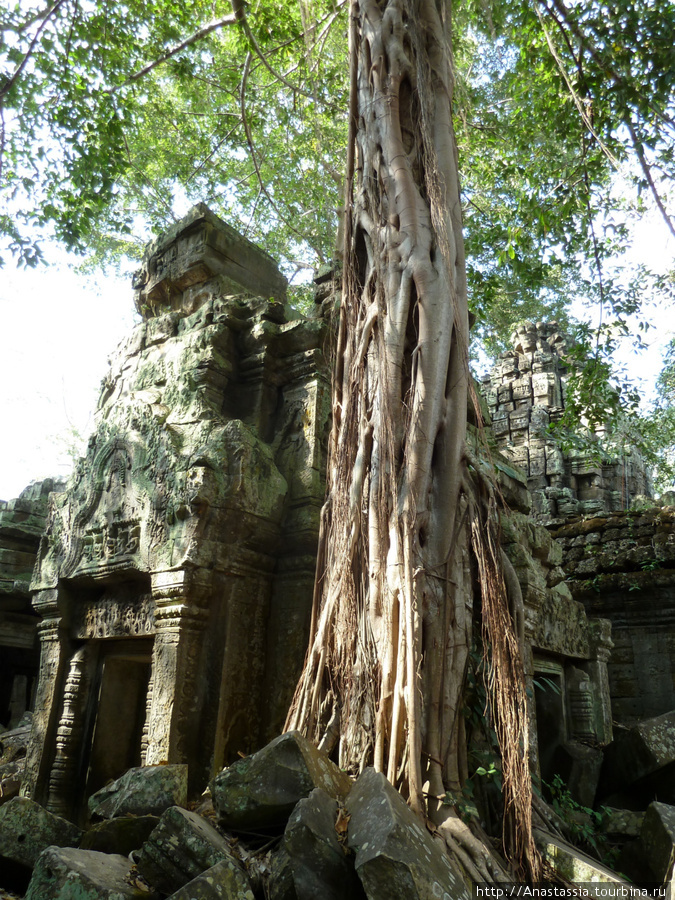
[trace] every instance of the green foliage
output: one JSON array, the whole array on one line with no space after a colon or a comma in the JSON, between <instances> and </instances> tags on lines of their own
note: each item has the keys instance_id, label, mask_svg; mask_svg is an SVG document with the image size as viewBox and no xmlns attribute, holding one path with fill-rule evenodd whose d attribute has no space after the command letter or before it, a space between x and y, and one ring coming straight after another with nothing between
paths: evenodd
<instances>
[{"instance_id":1,"label":"green foliage","mask_svg":"<svg viewBox=\"0 0 675 900\"><path fill-rule=\"evenodd\" d=\"M478 332L491 353L504 349L510 323L521 319L554 318L567 325L567 304L574 296L600 306L605 325L615 318L625 322L628 308L637 308L656 286L655 279L642 270L629 275L615 264L628 241L627 221L641 214L649 174L662 202L667 173L673 174L673 107L675 79L659 77L655 87L649 75L672 57L675 34L675 7L668 1L656 12L649 0L634 3L623 0L606 15L602 5L586 0L568 9L561 0L477 2L466 0L455 15L461 22L456 47L459 68L458 133L465 204L468 268ZM632 202L619 195L614 186L617 170L636 186ZM643 22L642 38L651 29L654 37L644 44L624 24ZM638 152L647 142L651 145L644 173ZM629 65L634 54L641 61L635 68Z\"/></svg>"},{"instance_id":2,"label":"green foliage","mask_svg":"<svg viewBox=\"0 0 675 900\"><path fill-rule=\"evenodd\" d=\"M536 689L546 691L548 690L557 695L560 696L562 692L559 684L549 677L544 676L540 676L537 678L533 679L533 684Z\"/></svg>"},{"instance_id":3,"label":"green foliage","mask_svg":"<svg viewBox=\"0 0 675 900\"><path fill-rule=\"evenodd\" d=\"M602 826L603 820L607 814L605 806L598 811L582 805L573 799L567 786L560 775L555 774L551 783L543 782L550 795L552 807L566 825L572 841L583 850L590 853L610 867L616 865L618 851L610 847L606 837L602 832Z\"/></svg>"},{"instance_id":4,"label":"green foliage","mask_svg":"<svg viewBox=\"0 0 675 900\"><path fill-rule=\"evenodd\" d=\"M0 108L3 117L2 172L7 213L0 224L11 239L9 249L20 262L31 264L40 257L34 228L42 226L72 249L95 254L100 261L118 260L121 254L136 255L151 233L169 225L186 206L203 199L240 229L284 259L288 274L332 257L346 132L345 41L340 9L331 2L317 2L310 8L290 2L258 5L247 30L241 22L206 31L215 7L201 0L113 3L108 0L58 0L40 11L22 4L0 11ZM260 57L277 72L284 72L290 87L279 83Z\"/></svg>"},{"instance_id":5,"label":"green foliage","mask_svg":"<svg viewBox=\"0 0 675 900\"><path fill-rule=\"evenodd\" d=\"M129 0L121 5L108 0L33 0L0 8L0 192L0 232L9 255L24 266L40 262L40 235L52 236L88 256L92 267L137 257L148 237L171 224L190 204L202 200L282 261L286 274L298 280L312 267L335 256L348 111L347 8L346 0L256 0L236 22L229 5L196 0ZM665 209L667 184L674 176L675 0L622 0L608 7L593 0L566 6L563 0L454 0L453 17L456 81L455 114L463 189L468 278L477 339L490 354L505 348L513 320L548 318L568 326L570 300L582 298L601 309L600 337L580 336L594 350L590 364L571 378L569 417L636 409L628 388L610 388L611 342L646 298L673 288L640 270L627 274L615 261L627 244L629 219L640 214L652 194ZM667 404L643 429L652 445L675 429ZM617 169L636 186L632 201L616 192Z\"/></svg>"},{"instance_id":6,"label":"green foliage","mask_svg":"<svg viewBox=\"0 0 675 900\"><path fill-rule=\"evenodd\" d=\"M657 385L657 396L652 408L641 416L639 425L643 440L648 448L649 458L656 470L655 485L657 492L672 490L675 483L675 339L672 339L665 354L664 366Z\"/></svg>"}]
</instances>

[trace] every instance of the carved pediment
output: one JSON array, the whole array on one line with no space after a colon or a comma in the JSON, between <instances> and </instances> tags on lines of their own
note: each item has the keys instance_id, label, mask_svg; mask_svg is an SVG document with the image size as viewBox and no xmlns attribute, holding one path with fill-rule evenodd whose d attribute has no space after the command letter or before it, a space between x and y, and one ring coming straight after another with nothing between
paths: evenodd
<instances>
[{"instance_id":1,"label":"carved pediment","mask_svg":"<svg viewBox=\"0 0 675 900\"><path fill-rule=\"evenodd\" d=\"M74 525L69 548L61 569L61 575L70 578L87 575L102 579L111 573L129 569L146 572L148 568L147 552L144 552L143 537L150 505L149 498L144 496L132 476L140 450L118 437L107 442L95 456L91 474L85 474L85 490L78 493L82 499L72 509Z\"/></svg>"}]
</instances>

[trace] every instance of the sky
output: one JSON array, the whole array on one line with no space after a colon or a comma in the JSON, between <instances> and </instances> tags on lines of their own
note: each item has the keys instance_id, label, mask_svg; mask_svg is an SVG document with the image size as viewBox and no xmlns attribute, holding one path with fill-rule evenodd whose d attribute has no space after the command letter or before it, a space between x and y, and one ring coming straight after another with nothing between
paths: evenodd
<instances>
[{"instance_id":1,"label":"sky","mask_svg":"<svg viewBox=\"0 0 675 900\"><path fill-rule=\"evenodd\" d=\"M93 431L93 415L100 383L107 370L107 359L136 322L130 277L85 276L69 268L66 254L52 249L50 266L28 271L0 270L0 500L10 500L32 481L52 475L67 476L72 466L72 451ZM655 328L646 334L648 349L637 356L627 343L619 358L648 391L660 372L661 352L675 331L673 310L655 310ZM626 265L640 262L661 272L675 264L675 241L655 216L636 230L633 252Z\"/></svg>"},{"instance_id":2,"label":"sky","mask_svg":"<svg viewBox=\"0 0 675 900\"><path fill-rule=\"evenodd\" d=\"M133 295L129 278L84 276L69 268L65 255L56 253L52 265L32 270L0 270L0 500L14 499L31 481L54 475L68 476L72 465L72 451L75 433L86 437L93 429L93 415L100 383L107 370L107 358L134 324Z\"/></svg>"}]
</instances>

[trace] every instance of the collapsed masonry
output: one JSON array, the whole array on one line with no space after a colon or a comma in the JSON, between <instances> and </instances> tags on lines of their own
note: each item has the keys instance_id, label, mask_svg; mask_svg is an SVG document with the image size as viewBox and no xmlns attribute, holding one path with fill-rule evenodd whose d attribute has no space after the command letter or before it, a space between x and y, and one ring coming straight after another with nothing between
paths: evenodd
<instances>
[{"instance_id":1,"label":"collapsed masonry","mask_svg":"<svg viewBox=\"0 0 675 900\"><path fill-rule=\"evenodd\" d=\"M241 753L248 753L281 729L302 661L308 633L323 475L330 384L322 350L326 327L322 318L287 322L284 313L285 282L271 258L229 228L201 205L174 229L149 247L135 281L137 304L143 320L117 352L101 390L94 434L64 493L55 497L32 581L33 605L40 617L40 673L23 792L59 814L75 815L84 798L133 765L190 762L191 790L201 789L210 775Z\"/></svg>"},{"instance_id":2,"label":"collapsed masonry","mask_svg":"<svg viewBox=\"0 0 675 900\"><path fill-rule=\"evenodd\" d=\"M492 420L492 428L498 447L511 461L525 472L532 495L532 515L543 524L562 524L567 517L577 515L599 515L626 509L637 496L653 496L650 476L644 461L636 450L625 452L621 459L607 459L600 463L585 452L573 450L565 452L548 432L549 424L557 422L564 411L569 370L565 357L568 340L556 322L541 323L523 322L510 337L514 350L505 352L482 384Z\"/></svg>"}]
</instances>

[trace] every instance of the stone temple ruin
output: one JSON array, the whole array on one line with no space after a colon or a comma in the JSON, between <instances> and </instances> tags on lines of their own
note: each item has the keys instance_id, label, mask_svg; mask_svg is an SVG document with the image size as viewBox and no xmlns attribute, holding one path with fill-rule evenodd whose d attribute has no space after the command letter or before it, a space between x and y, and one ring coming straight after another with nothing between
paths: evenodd
<instances>
[{"instance_id":1,"label":"stone temple ruin","mask_svg":"<svg viewBox=\"0 0 675 900\"><path fill-rule=\"evenodd\" d=\"M0 727L0 801L0 887L28 886L27 900L61 899L61 883L94 884L87 897L137 896L262 897L207 816L239 834L286 826L283 848L275 856L268 895L276 900L322 896L328 884L349 884L349 897L389 897L389 887L367 872L358 834L372 836L371 805L385 805L410 848L399 861L432 897L439 884L453 897L467 896L459 875L429 845L400 797L368 769L352 789L349 779L298 735L285 735L254 754L281 731L307 643L330 411L330 377L324 351L331 334L322 310L334 305L326 284L318 286L315 316L287 320L284 309L286 284L272 260L201 205L148 247L133 287L141 322L117 351L101 389L94 433L68 484L38 483L0 510ZM675 801L675 509L626 510L634 496L651 494L649 476L637 454L599 466L587 457L561 451L545 428L564 408L566 387L565 338L555 324L523 324L484 386L494 440L492 459L508 510L502 517L503 550L522 594L532 776L539 787L561 775L576 802L590 808L599 802L618 807L611 833L622 853L620 869L642 880L665 878L662 861L651 852L649 833L667 830L675 853L675 809L668 813ZM583 882L617 877L561 840L540 839L545 857L566 877ZM320 853L321 874L307 875L308 834L325 820L333 857ZM338 800L353 819L346 840L353 850L347 870L335 826ZM184 808L214 775L206 818ZM133 893L129 879L129 852L154 891ZM268 779L265 812L252 794ZM27 743L26 710L32 710L31 740ZM126 816L128 833L110 824Z\"/></svg>"},{"instance_id":2,"label":"stone temple ruin","mask_svg":"<svg viewBox=\"0 0 675 900\"><path fill-rule=\"evenodd\" d=\"M322 319L287 322L284 315L285 282L270 258L227 227L204 207L198 207L180 226L149 247L136 280L137 305L143 319L113 359L98 402L95 431L66 491L54 500L32 580L33 605L40 617L40 671L23 792L55 812L71 816L86 797L133 765L190 762L190 776L198 786L240 752L249 752L281 729L305 648L314 574L329 393L328 377L322 351L326 328ZM254 289L269 299L240 299Z\"/></svg>"},{"instance_id":3,"label":"stone temple ruin","mask_svg":"<svg viewBox=\"0 0 675 900\"><path fill-rule=\"evenodd\" d=\"M0 501L0 726L8 730L18 725L25 712L33 706L39 657L39 649L37 636L39 619L31 604L30 583L41 536L45 530L49 493L63 490L64 484L54 478L30 485L18 498L8 503Z\"/></svg>"},{"instance_id":4,"label":"stone temple ruin","mask_svg":"<svg viewBox=\"0 0 675 900\"><path fill-rule=\"evenodd\" d=\"M558 421L564 409L569 368L564 357L568 341L556 323L540 323L524 322L513 332L511 340L514 349L503 354L484 383L484 392L490 411L493 433L498 447L512 462L525 472L532 497L532 515L546 525L556 520L560 525L568 516L601 514L627 509L635 497L652 495L652 486L646 465L635 449L620 460L606 460L600 464L586 453L575 451L564 452L559 445L547 432L548 425Z\"/></svg>"}]
</instances>

